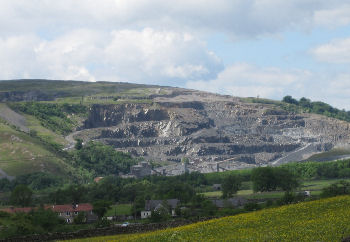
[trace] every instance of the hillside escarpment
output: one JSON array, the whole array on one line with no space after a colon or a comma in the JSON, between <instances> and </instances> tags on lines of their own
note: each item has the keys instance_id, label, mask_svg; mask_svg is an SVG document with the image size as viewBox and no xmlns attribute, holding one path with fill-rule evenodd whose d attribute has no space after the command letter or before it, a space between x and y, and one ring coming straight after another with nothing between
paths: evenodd
<instances>
[{"instance_id":1,"label":"hillside escarpment","mask_svg":"<svg viewBox=\"0 0 350 242\"><path fill-rule=\"evenodd\" d=\"M189 169L205 172L271 164L276 164L305 159L315 153L329 150L337 146L348 146L350 139L349 123L313 114L298 114L286 112L273 105L246 103L237 98L196 91L177 89L168 90L165 96L160 95L150 98L151 102L145 103L95 104L90 107L89 115L76 136L88 140L98 140L111 145L120 150L155 161L172 161L179 162L183 158L188 158L190 162Z\"/></svg>"}]
</instances>

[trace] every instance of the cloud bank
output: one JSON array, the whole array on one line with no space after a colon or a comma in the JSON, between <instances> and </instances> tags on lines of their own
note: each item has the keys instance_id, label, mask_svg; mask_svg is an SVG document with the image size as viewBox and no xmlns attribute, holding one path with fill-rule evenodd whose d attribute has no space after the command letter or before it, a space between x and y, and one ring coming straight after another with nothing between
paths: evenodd
<instances>
[{"instance_id":1,"label":"cloud bank","mask_svg":"<svg viewBox=\"0 0 350 242\"><path fill-rule=\"evenodd\" d=\"M306 96L315 99L325 99L334 104L349 108L350 71L331 71L334 65L347 65L350 61L350 39L345 37L324 43L305 51L316 60L330 65L324 72L290 67L288 68L259 66L254 63L227 63L207 46L207 40L214 35L223 34L233 46L238 41L248 40L259 44L259 39L273 37L283 39L285 32L296 31L307 35L317 29L333 30L350 24L350 0L215 0L180 0L171 2L160 0L62 0L58 1L42 0L0 0L0 79L34 78L67 79L95 81L122 81L187 87L240 96L259 96L279 99L284 95Z\"/></svg>"}]
</instances>

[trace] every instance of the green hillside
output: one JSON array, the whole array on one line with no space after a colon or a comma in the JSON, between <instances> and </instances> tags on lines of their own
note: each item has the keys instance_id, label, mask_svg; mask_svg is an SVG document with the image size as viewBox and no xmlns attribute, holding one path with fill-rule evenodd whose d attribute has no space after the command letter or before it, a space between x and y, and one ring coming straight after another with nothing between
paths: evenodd
<instances>
[{"instance_id":1,"label":"green hillside","mask_svg":"<svg viewBox=\"0 0 350 242\"><path fill-rule=\"evenodd\" d=\"M4 122L0 122L0 168L10 176L16 176L40 171L44 172L53 173L57 175L68 176L68 174L72 172L72 168L58 155L54 152L50 146L38 138L30 136L29 134L16 130L14 127L9 125ZM56 135L52 135L50 139L54 139ZM44 134L44 128L39 134ZM46 136L52 133L47 131Z\"/></svg>"},{"instance_id":2,"label":"green hillside","mask_svg":"<svg viewBox=\"0 0 350 242\"><path fill-rule=\"evenodd\" d=\"M301 203L243 214L211 220L180 227L141 234L133 234L73 240L76 241L341 241L342 238L350 235L350 196L342 196L333 198Z\"/></svg>"},{"instance_id":3,"label":"green hillside","mask_svg":"<svg viewBox=\"0 0 350 242\"><path fill-rule=\"evenodd\" d=\"M31 80L20 80L0 81L0 92L39 92L45 94L45 96L52 99L66 97L79 97L98 94L105 93L118 93L129 90L135 88L153 87L155 86L128 83L108 82L93 82L71 81L49 80L40 80L35 79Z\"/></svg>"}]
</instances>

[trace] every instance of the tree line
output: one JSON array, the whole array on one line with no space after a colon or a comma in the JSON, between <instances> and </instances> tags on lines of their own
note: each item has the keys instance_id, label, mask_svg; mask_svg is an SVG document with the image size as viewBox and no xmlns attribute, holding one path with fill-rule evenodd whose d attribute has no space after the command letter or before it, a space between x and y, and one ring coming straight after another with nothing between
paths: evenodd
<instances>
[{"instance_id":1,"label":"tree line","mask_svg":"<svg viewBox=\"0 0 350 242\"><path fill-rule=\"evenodd\" d=\"M314 101L314 102L307 98L303 97L298 100L289 95L286 95L282 100L282 102L294 105L294 109L293 107L284 107L290 111L294 111L300 109L305 112L314 113L342 120L349 121L350 121L350 111L340 110L326 103L318 101Z\"/></svg>"}]
</instances>

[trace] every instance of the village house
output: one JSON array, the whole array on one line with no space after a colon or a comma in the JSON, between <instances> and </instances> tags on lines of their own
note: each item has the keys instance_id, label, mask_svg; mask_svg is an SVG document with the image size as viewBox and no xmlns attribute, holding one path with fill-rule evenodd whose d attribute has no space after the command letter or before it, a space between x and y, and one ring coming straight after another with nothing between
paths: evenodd
<instances>
[{"instance_id":1,"label":"village house","mask_svg":"<svg viewBox=\"0 0 350 242\"><path fill-rule=\"evenodd\" d=\"M45 209L50 209L55 212L57 212L60 217L64 219L67 223L71 223L74 221L74 217L79 215L79 213L85 213L86 218L86 222L89 223L93 222L97 220L97 215L94 214L92 210L93 210L93 206L92 205L88 203L83 203L85 204L76 204L70 205L72 204L60 205L51 205L45 206Z\"/></svg>"},{"instance_id":2,"label":"village house","mask_svg":"<svg viewBox=\"0 0 350 242\"><path fill-rule=\"evenodd\" d=\"M161 208L164 207L163 204L166 203L170 210L169 212L172 216L176 216L175 209L178 205L181 202L177 199L169 199L167 200L147 200L145 204L145 210L143 211L141 211L141 219L144 219L150 217L153 211L156 211Z\"/></svg>"},{"instance_id":3,"label":"village house","mask_svg":"<svg viewBox=\"0 0 350 242\"><path fill-rule=\"evenodd\" d=\"M222 189L222 185L220 184L213 184L212 188L213 188L214 191L221 191Z\"/></svg>"},{"instance_id":4,"label":"village house","mask_svg":"<svg viewBox=\"0 0 350 242\"><path fill-rule=\"evenodd\" d=\"M132 166L130 170L132 176L136 177L137 178L142 178L146 176L148 176L152 174L152 170L151 165L147 162L142 162L137 165Z\"/></svg>"},{"instance_id":5,"label":"village house","mask_svg":"<svg viewBox=\"0 0 350 242\"><path fill-rule=\"evenodd\" d=\"M97 216L93 213L93 207L92 205L88 203L83 203L85 204L78 204L70 205L72 204L60 205L46 205L45 204L44 209L50 209L55 212L58 213L58 216L65 220L68 223L73 223L74 219L74 217L78 216L80 213L84 213L86 217L85 216L86 220L85 222L89 223L93 222L97 220ZM21 208L12 207L3 209L0 210L9 213L28 213L34 210L38 208L34 207L27 207Z\"/></svg>"}]
</instances>

